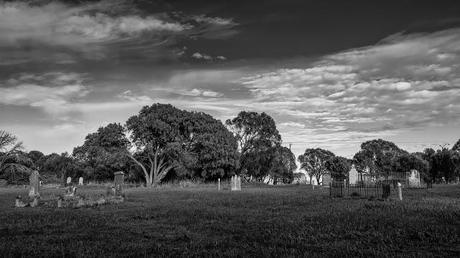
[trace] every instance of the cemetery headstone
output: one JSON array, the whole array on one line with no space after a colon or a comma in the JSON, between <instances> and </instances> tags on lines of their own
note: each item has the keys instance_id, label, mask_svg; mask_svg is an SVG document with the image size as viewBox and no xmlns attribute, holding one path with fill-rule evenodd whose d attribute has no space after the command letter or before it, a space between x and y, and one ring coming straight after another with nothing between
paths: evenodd
<instances>
[{"instance_id":1,"label":"cemetery headstone","mask_svg":"<svg viewBox=\"0 0 460 258\"><path fill-rule=\"evenodd\" d=\"M218 179L218 191L222 190L221 189L221 186L220 181L221 181L219 177Z\"/></svg>"},{"instance_id":2,"label":"cemetery headstone","mask_svg":"<svg viewBox=\"0 0 460 258\"><path fill-rule=\"evenodd\" d=\"M40 176L38 171L34 170L29 177L29 182L30 186L29 193L29 197L33 198L37 196L39 196L40 183L39 176Z\"/></svg>"},{"instance_id":3,"label":"cemetery headstone","mask_svg":"<svg viewBox=\"0 0 460 258\"><path fill-rule=\"evenodd\" d=\"M420 173L416 170L414 169L410 171L410 175L408 179L409 187L418 188L420 188L421 184Z\"/></svg>"},{"instance_id":4,"label":"cemetery headstone","mask_svg":"<svg viewBox=\"0 0 460 258\"><path fill-rule=\"evenodd\" d=\"M62 208L62 204L63 198L62 197L58 197L57 204L57 208Z\"/></svg>"},{"instance_id":5,"label":"cemetery headstone","mask_svg":"<svg viewBox=\"0 0 460 258\"><path fill-rule=\"evenodd\" d=\"M241 191L241 177L237 175L233 175L235 176L232 176L231 181L231 191Z\"/></svg>"},{"instance_id":6,"label":"cemetery headstone","mask_svg":"<svg viewBox=\"0 0 460 258\"><path fill-rule=\"evenodd\" d=\"M330 185L331 181L331 174L327 173L328 174L324 174L322 177L322 186L328 187Z\"/></svg>"},{"instance_id":7,"label":"cemetery headstone","mask_svg":"<svg viewBox=\"0 0 460 258\"><path fill-rule=\"evenodd\" d=\"M402 186L400 182L396 183L398 184L398 196L400 201L402 201Z\"/></svg>"},{"instance_id":8,"label":"cemetery headstone","mask_svg":"<svg viewBox=\"0 0 460 258\"><path fill-rule=\"evenodd\" d=\"M353 164L349 172L349 183L350 185L354 185L358 183L358 173L354 165Z\"/></svg>"},{"instance_id":9,"label":"cemetery headstone","mask_svg":"<svg viewBox=\"0 0 460 258\"><path fill-rule=\"evenodd\" d=\"M79 180L78 185L83 185L83 177L79 177Z\"/></svg>"},{"instance_id":10,"label":"cemetery headstone","mask_svg":"<svg viewBox=\"0 0 460 258\"><path fill-rule=\"evenodd\" d=\"M71 177L67 177L67 179L66 184L69 185L71 184L72 180L72 178Z\"/></svg>"},{"instance_id":11,"label":"cemetery headstone","mask_svg":"<svg viewBox=\"0 0 460 258\"><path fill-rule=\"evenodd\" d=\"M115 172L114 175L115 175L114 178L115 192L115 196L122 196L123 194L124 175L125 174L121 171L118 171L120 172Z\"/></svg>"}]
</instances>

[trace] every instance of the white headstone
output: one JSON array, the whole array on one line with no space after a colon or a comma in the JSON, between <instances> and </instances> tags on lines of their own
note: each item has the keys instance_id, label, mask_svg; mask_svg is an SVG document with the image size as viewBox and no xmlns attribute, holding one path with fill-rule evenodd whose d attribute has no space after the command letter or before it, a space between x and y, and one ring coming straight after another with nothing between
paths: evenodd
<instances>
[{"instance_id":1,"label":"white headstone","mask_svg":"<svg viewBox=\"0 0 460 258\"><path fill-rule=\"evenodd\" d=\"M77 184L82 185L83 185L83 177L79 177L79 183Z\"/></svg>"},{"instance_id":2,"label":"white headstone","mask_svg":"<svg viewBox=\"0 0 460 258\"><path fill-rule=\"evenodd\" d=\"M418 171L414 169L410 171L410 175L408 179L409 183L409 187L420 187L421 185L420 175Z\"/></svg>"},{"instance_id":3,"label":"white headstone","mask_svg":"<svg viewBox=\"0 0 460 258\"><path fill-rule=\"evenodd\" d=\"M350 185L354 185L358 183L358 173L354 165L352 165L351 170L349 172L349 183Z\"/></svg>"},{"instance_id":4,"label":"white headstone","mask_svg":"<svg viewBox=\"0 0 460 258\"><path fill-rule=\"evenodd\" d=\"M70 178L72 177L67 177L67 181L66 182L67 184L71 184L72 179Z\"/></svg>"},{"instance_id":5,"label":"white headstone","mask_svg":"<svg viewBox=\"0 0 460 258\"><path fill-rule=\"evenodd\" d=\"M231 191L241 191L241 177L237 175L233 175L235 176L232 176L231 181Z\"/></svg>"}]
</instances>

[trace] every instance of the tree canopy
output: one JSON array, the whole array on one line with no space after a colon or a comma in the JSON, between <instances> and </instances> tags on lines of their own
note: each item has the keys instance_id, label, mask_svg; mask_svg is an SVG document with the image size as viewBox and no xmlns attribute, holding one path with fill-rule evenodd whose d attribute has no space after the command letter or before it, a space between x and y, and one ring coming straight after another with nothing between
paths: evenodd
<instances>
[{"instance_id":1,"label":"tree canopy","mask_svg":"<svg viewBox=\"0 0 460 258\"><path fill-rule=\"evenodd\" d=\"M275 169L276 162L274 159L282 157L280 150L281 137L276 127L275 120L265 113L241 111L236 118L226 120L226 125L235 136L238 142L238 146L241 154L240 163L241 165L240 174L257 180L261 180Z\"/></svg>"},{"instance_id":2,"label":"tree canopy","mask_svg":"<svg viewBox=\"0 0 460 258\"><path fill-rule=\"evenodd\" d=\"M361 144L361 150L357 153L355 155L353 159L355 165L358 171L362 173L366 172L374 176L388 176L393 170L395 160L400 156L408 153L401 149L395 144L389 141L387 141L380 139L375 140L367 141Z\"/></svg>"},{"instance_id":3,"label":"tree canopy","mask_svg":"<svg viewBox=\"0 0 460 258\"><path fill-rule=\"evenodd\" d=\"M319 148L307 148L304 153L298 157L302 169L305 169L308 174L310 178L310 185L312 177L315 177L317 182L319 182L322 175L328 172L327 171L326 162L330 159L336 155L328 150L326 150Z\"/></svg>"},{"instance_id":4,"label":"tree canopy","mask_svg":"<svg viewBox=\"0 0 460 258\"><path fill-rule=\"evenodd\" d=\"M82 146L75 147L72 154L77 160L81 162L84 168L87 179L102 180L113 177L113 171L126 170L128 159L127 155L128 151L129 141L125 134L124 127L116 123L111 123L106 126L98 128L97 132L88 134Z\"/></svg>"},{"instance_id":5,"label":"tree canopy","mask_svg":"<svg viewBox=\"0 0 460 258\"><path fill-rule=\"evenodd\" d=\"M343 157L338 156L334 156L327 160L325 164L327 170L331 173L331 177L335 179L340 180L346 179L351 168L351 161Z\"/></svg>"},{"instance_id":6,"label":"tree canopy","mask_svg":"<svg viewBox=\"0 0 460 258\"><path fill-rule=\"evenodd\" d=\"M126 126L136 149L134 153L128 156L141 167L145 175L147 184L154 185L159 183L171 169L178 177L192 177L196 176L206 179L230 176L238 165L237 141L221 122L202 112L191 112L178 109L168 104L155 104L142 108L138 115L133 116L128 119Z\"/></svg>"}]
</instances>

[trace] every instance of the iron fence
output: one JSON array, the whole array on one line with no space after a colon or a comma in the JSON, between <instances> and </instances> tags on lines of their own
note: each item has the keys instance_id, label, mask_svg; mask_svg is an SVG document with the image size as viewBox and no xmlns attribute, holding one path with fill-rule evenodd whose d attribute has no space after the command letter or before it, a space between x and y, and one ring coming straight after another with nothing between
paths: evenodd
<instances>
[{"instance_id":1,"label":"iron fence","mask_svg":"<svg viewBox=\"0 0 460 258\"><path fill-rule=\"evenodd\" d=\"M350 185L343 182L331 182L329 186L330 192L330 197L347 197L376 198L382 198L387 199L391 194L391 188L390 184L380 184L366 185L364 184Z\"/></svg>"}]
</instances>

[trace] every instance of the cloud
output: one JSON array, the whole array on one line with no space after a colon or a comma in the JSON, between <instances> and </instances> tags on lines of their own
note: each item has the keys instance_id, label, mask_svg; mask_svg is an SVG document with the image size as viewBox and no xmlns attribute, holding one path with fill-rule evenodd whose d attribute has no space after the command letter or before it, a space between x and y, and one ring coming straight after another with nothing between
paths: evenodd
<instances>
[{"instance_id":1,"label":"cloud","mask_svg":"<svg viewBox=\"0 0 460 258\"><path fill-rule=\"evenodd\" d=\"M177 48L177 42L185 38L225 38L233 35L237 32L232 28L238 24L231 19L201 15L190 16L176 13L152 13L140 8L136 2L126 1L103 1L88 3L70 4L52 1L40 1L26 2L15 1L0 3L0 47L10 50L0 52L0 65L13 65L25 63L32 61L51 62L62 64L71 64L80 59L100 60L111 57L130 56L143 53L142 57L164 57L173 58L178 56L172 48ZM24 53L24 48L30 49L26 56ZM201 55L200 59L206 59L209 55ZM221 56L215 60L224 60Z\"/></svg>"},{"instance_id":2,"label":"cloud","mask_svg":"<svg viewBox=\"0 0 460 258\"><path fill-rule=\"evenodd\" d=\"M146 56L162 56L173 55L164 49L174 44L176 38L186 36L192 32L193 25L174 20L164 13L147 14L139 10L133 3L120 1L105 1L75 5L49 1L28 3L24 2L0 2L0 46L3 50L0 54L1 61L0 65L14 65L32 61L51 62L62 64L71 64L81 59L99 60L113 56L128 55L141 51ZM27 55L25 55L24 48L28 48Z\"/></svg>"},{"instance_id":3,"label":"cloud","mask_svg":"<svg viewBox=\"0 0 460 258\"><path fill-rule=\"evenodd\" d=\"M200 53L198 52L196 52L190 56L193 58L199 60L211 61L215 60L219 61L223 61L227 60L227 58L223 56L219 56L213 57L209 55Z\"/></svg>"},{"instance_id":4,"label":"cloud","mask_svg":"<svg viewBox=\"0 0 460 258\"><path fill-rule=\"evenodd\" d=\"M434 33L405 35L399 34L386 38L376 45L341 52L323 57L313 63L307 64L305 68L288 68L253 74L242 78L239 82L250 91L253 97L254 108L258 107L273 115L277 121L283 121L282 125L287 125L293 121L304 124L305 131L296 128L295 133L283 127L288 139L304 139L308 142L333 142L331 135L335 135L337 141L352 142L354 137L359 136L360 141L373 137L390 136L404 131L451 124L460 124L460 117L455 117L454 113L460 114L460 108L451 104L460 102L460 29L453 29Z\"/></svg>"},{"instance_id":5,"label":"cloud","mask_svg":"<svg viewBox=\"0 0 460 258\"><path fill-rule=\"evenodd\" d=\"M238 24L234 22L232 18L211 17L209 17L205 15L197 15L191 17L196 21L200 23L205 23L222 26L233 26Z\"/></svg>"},{"instance_id":6,"label":"cloud","mask_svg":"<svg viewBox=\"0 0 460 258\"><path fill-rule=\"evenodd\" d=\"M27 106L42 109L50 113L58 113L65 109L65 106L74 100L85 96L90 92L88 88L81 83L84 81L82 74L72 73L48 73L40 75L22 73L18 77L9 79L5 83L8 87L0 87L0 104L16 106Z\"/></svg>"},{"instance_id":7,"label":"cloud","mask_svg":"<svg viewBox=\"0 0 460 258\"><path fill-rule=\"evenodd\" d=\"M209 61L213 59L211 56L204 54L198 53L200 52L196 52L190 57L197 59L201 59Z\"/></svg>"},{"instance_id":8,"label":"cloud","mask_svg":"<svg viewBox=\"0 0 460 258\"><path fill-rule=\"evenodd\" d=\"M164 32L179 32L187 29L191 26L177 23L166 21L154 16L141 17L140 15L134 15L114 16L104 13L104 9L110 7L106 5L102 6L98 4L77 6L77 7L55 2L39 5L31 5L21 2L6 3L0 4L0 32L2 36L0 39L0 45L7 46L17 44L22 44L30 40L51 45L61 45L74 47L92 43L111 42L119 40L125 40L131 37L137 37L144 33L157 34Z\"/></svg>"}]
</instances>

